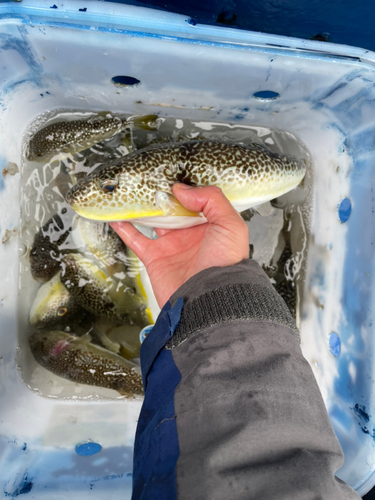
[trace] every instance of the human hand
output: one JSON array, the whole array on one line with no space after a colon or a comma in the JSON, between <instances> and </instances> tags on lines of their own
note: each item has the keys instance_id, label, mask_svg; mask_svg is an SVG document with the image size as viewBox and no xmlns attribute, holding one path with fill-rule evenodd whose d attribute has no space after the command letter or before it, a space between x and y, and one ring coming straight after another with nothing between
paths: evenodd
<instances>
[{"instance_id":1,"label":"human hand","mask_svg":"<svg viewBox=\"0 0 375 500\"><path fill-rule=\"evenodd\" d=\"M202 212L208 223L184 229L155 229L159 238L155 240L149 239L141 233L129 222L114 222L110 224L128 247L136 254L146 267L158 303L161 308L176 290L191 277L202 270L215 266L224 267L233 265L249 257L249 248L248 229L246 224L218 187L193 187L182 184L174 184L173 190L174 195L183 206L189 210L196 212Z\"/></svg>"}]
</instances>

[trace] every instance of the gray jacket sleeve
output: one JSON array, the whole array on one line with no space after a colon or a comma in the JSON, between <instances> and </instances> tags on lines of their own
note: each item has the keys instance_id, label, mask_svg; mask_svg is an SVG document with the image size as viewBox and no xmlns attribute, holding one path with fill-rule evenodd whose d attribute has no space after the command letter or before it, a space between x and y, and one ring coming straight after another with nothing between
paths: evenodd
<instances>
[{"instance_id":1,"label":"gray jacket sleeve","mask_svg":"<svg viewBox=\"0 0 375 500\"><path fill-rule=\"evenodd\" d=\"M169 300L173 312L182 297L183 303L177 327L172 329L173 335L159 352L160 366L155 361L144 379L146 386L146 400L152 400L153 377L159 377L163 368L166 388L175 375L166 366L170 355L180 375L172 391L173 406L169 417L154 418L166 401L152 403L155 412L150 414L150 406L143 416L153 420L152 433L142 443L142 434L146 435L147 426L144 420L138 433L138 449L145 449L151 441L162 449L162 428L170 435L177 432L178 452L172 461L174 492L162 498L205 500L275 499L280 500L339 500L360 498L350 487L335 477L335 471L343 464L343 454L332 428L320 393L311 368L301 353L298 331L285 303L274 289L268 278L255 261L246 260L234 266L223 268L211 268L201 272L186 282ZM140 463L136 444L135 464ZM157 482L153 471L148 481ZM153 498L144 494L132 498Z\"/></svg>"}]
</instances>

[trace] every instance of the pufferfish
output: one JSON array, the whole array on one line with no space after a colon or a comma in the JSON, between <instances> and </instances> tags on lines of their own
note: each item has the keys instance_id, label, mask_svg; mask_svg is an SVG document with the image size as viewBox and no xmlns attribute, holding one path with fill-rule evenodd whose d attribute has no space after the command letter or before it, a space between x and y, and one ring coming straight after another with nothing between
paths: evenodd
<instances>
[{"instance_id":1,"label":"pufferfish","mask_svg":"<svg viewBox=\"0 0 375 500\"><path fill-rule=\"evenodd\" d=\"M218 186L238 212L261 205L292 190L302 181L306 172L307 162L287 155L274 153L259 145L249 146L210 140L200 140L177 143L159 144L135 151L112 164L107 164L95 170L70 189L65 199L79 215L93 220L110 221L127 220L154 227L165 228L177 228L194 226L207 221L201 214L192 212L183 207L173 195L172 188L174 183L179 182L195 186Z\"/></svg>"},{"instance_id":2,"label":"pufferfish","mask_svg":"<svg viewBox=\"0 0 375 500\"><path fill-rule=\"evenodd\" d=\"M83 308L74 298L61 282L59 273L46 283L40 287L32 304L29 317L30 323L38 329L64 329L67 327L74 328L75 333L79 334L86 333L89 329L94 320L94 315Z\"/></svg>"},{"instance_id":3,"label":"pufferfish","mask_svg":"<svg viewBox=\"0 0 375 500\"><path fill-rule=\"evenodd\" d=\"M87 334L80 338L65 332L57 331L39 331L32 334L29 340L30 347L36 361L46 369L59 376L74 382L108 388L116 390L121 394L131 396L143 395L142 379L139 366L132 362L97 345L91 344L91 336Z\"/></svg>"},{"instance_id":4,"label":"pufferfish","mask_svg":"<svg viewBox=\"0 0 375 500\"><path fill-rule=\"evenodd\" d=\"M71 227L67 227L59 215L55 214L47 223L43 225L35 235L31 248L29 258L30 262L31 274L35 280L44 283L48 281L56 275L61 268L61 258L64 252L61 248L70 235Z\"/></svg>"},{"instance_id":5,"label":"pufferfish","mask_svg":"<svg viewBox=\"0 0 375 500\"><path fill-rule=\"evenodd\" d=\"M98 317L106 318L110 320L121 321L125 318L130 320L142 327L148 324L145 314L146 306L144 300L135 293L131 288L127 286L119 280L111 277L105 270L100 268L93 260L86 258L79 254L68 254L62 260L63 269L61 273L61 281L76 302L86 310Z\"/></svg>"},{"instance_id":6,"label":"pufferfish","mask_svg":"<svg viewBox=\"0 0 375 500\"><path fill-rule=\"evenodd\" d=\"M108 112L100 112L88 119L82 119L67 121L61 121L47 125L38 131L30 140L26 152L26 156L29 161L40 162L47 162L55 156L59 154L63 156L80 152L104 140L109 139L128 128L136 128L146 130L155 130L158 126L158 116L154 115L136 116L125 119L115 116Z\"/></svg>"}]
</instances>

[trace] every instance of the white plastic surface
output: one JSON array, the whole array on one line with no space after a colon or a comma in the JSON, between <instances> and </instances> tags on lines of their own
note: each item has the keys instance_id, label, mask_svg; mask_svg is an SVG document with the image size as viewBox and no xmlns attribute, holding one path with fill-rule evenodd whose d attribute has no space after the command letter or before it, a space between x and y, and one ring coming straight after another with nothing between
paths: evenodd
<instances>
[{"instance_id":1,"label":"white plastic surface","mask_svg":"<svg viewBox=\"0 0 375 500\"><path fill-rule=\"evenodd\" d=\"M311 152L314 165L314 199L301 332L303 350L315 373L333 425L345 453L345 462L338 475L363 494L373 486L375 464L374 333L375 110L375 54L359 49L202 25L191 26L183 16L104 2L79 1L50 2L25 0L0 4L0 171L11 161L21 167L21 142L25 131L38 114L53 109L109 110L132 114L160 113L160 115L206 121L239 123L287 130L299 138ZM28 389L22 381L17 369L17 340L27 319L29 304L18 304L18 243L16 234L0 247L0 495L40 499L130 499L133 439L140 403L121 400L63 400L42 397ZM22 172L0 178L0 230L2 239L6 230L20 229L19 199ZM86 440L98 442L104 447L98 455L82 458L75 453L75 445ZM337 206L345 196L352 201L352 213L345 225L338 221ZM116 87L110 79L118 75L132 76L142 81L138 87ZM335 358L328 349L328 335L336 332L341 339L341 354ZM281 94L276 100L254 100L253 93L268 89Z\"/></svg>"}]
</instances>

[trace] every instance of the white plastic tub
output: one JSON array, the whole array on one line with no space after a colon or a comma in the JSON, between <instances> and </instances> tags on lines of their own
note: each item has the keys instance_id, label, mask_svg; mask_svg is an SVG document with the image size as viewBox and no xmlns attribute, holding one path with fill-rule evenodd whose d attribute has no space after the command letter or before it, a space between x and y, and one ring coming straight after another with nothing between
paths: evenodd
<instances>
[{"instance_id":1,"label":"white plastic tub","mask_svg":"<svg viewBox=\"0 0 375 500\"><path fill-rule=\"evenodd\" d=\"M10 162L17 164L21 172L0 178L0 232L3 239L7 230L20 229L20 185L22 170L22 139L29 125L41 113L55 109L108 110L132 114L159 112L163 116L261 126L289 131L302 141L311 152L314 165L313 207L301 332L303 350L315 373L335 430L345 453L345 464L337 474L363 495L375 484L375 469L374 330L375 169L375 53L355 48L194 24L185 17L146 9L92 1L38 2L0 3L0 171ZM17 233L0 246L0 498L26 494L30 498L79 499L129 498L131 491L132 447L140 402L110 399L46 398L29 389L23 381L17 368L17 346L27 320L28 305L19 303L19 256ZM100 443L103 451L93 456L79 456L75 450L77 444L89 441ZM340 223L338 206L346 196L350 200L352 209L348 222ZM129 76L141 81L137 86L115 86L110 79L116 76ZM279 95L274 99L258 99L253 96L260 91L271 91Z\"/></svg>"}]
</instances>

